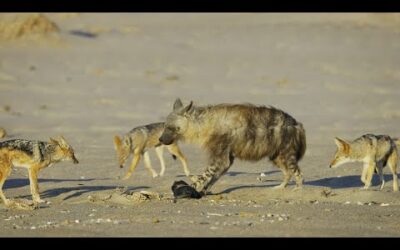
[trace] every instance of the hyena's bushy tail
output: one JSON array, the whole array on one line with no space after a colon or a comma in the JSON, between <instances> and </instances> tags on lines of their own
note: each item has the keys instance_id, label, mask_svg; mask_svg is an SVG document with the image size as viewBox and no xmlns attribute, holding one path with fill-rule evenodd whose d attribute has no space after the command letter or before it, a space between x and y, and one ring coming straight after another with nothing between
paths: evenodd
<instances>
[{"instance_id":1,"label":"hyena's bushy tail","mask_svg":"<svg viewBox=\"0 0 400 250\"><path fill-rule=\"evenodd\" d=\"M306 139L305 130L302 124L300 123L297 124L297 125L292 128L295 128L291 131L293 131L293 145L296 149L297 154L296 157L298 161L304 156L306 149Z\"/></svg>"}]
</instances>

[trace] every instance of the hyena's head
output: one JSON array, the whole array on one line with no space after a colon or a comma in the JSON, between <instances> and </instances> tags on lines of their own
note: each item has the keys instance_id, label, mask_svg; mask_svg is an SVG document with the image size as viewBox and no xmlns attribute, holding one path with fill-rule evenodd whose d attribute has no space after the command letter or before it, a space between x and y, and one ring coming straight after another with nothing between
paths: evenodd
<instances>
[{"instance_id":1,"label":"hyena's head","mask_svg":"<svg viewBox=\"0 0 400 250\"><path fill-rule=\"evenodd\" d=\"M350 154L350 144L347 142L341 139L336 137L334 140L336 145L337 145L337 151L336 151L334 159L332 161L329 166L331 168L335 168L343 164L351 161Z\"/></svg>"},{"instance_id":2,"label":"hyena's head","mask_svg":"<svg viewBox=\"0 0 400 250\"><path fill-rule=\"evenodd\" d=\"M65 139L63 136L60 136L56 138L50 138L50 139L49 143L56 145L54 153L52 156L52 159L58 161L64 161L68 160L73 162L74 164L78 164L79 162L76 158L74 154L74 150L73 149Z\"/></svg>"},{"instance_id":3,"label":"hyena's head","mask_svg":"<svg viewBox=\"0 0 400 250\"><path fill-rule=\"evenodd\" d=\"M124 164L128 158L130 153L132 144L130 139L129 136L125 136L122 138L118 136L114 136L114 146L116 151L118 162L120 168L123 168Z\"/></svg>"},{"instance_id":4,"label":"hyena's head","mask_svg":"<svg viewBox=\"0 0 400 250\"><path fill-rule=\"evenodd\" d=\"M165 128L159 140L163 145L169 145L178 140L184 135L188 127L188 122L189 122L188 118L190 114L194 107L192 101L188 105L184 107L179 97L175 102L173 106L173 111L167 116L165 124Z\"/></svg>"}]
</instances>

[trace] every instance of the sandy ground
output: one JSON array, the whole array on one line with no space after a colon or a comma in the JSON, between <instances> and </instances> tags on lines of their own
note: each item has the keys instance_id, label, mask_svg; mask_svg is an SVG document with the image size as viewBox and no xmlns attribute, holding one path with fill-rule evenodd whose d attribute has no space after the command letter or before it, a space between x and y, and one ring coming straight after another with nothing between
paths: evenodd
<instances>
[{"instance_id":1,"label":"sandy ground","mask_svg":"<svg viewBox=\"0 0 400 250\"><path fill-rule=\"evenodd\" d=\"M74 148L80 164L60 163L40 172L39 183L42 198L52 202L33 211L13 210L0 205L0 236L329 236L400 236L400 193L392 193L392 176L385 168L387 184L383 191L378 191L378 177L374 177L374 186L368 191L361 190L361 163L350 163L337 169L329 169L328 165L335 151L334 136L353 139L367 132L400 136L400 87L400 19L398 15L354 14L137 14L57 14L45 15L58 25L59 33L46 38L22 39L0 43L0 126L7 130L7 139L16 138L47 140L51 136L64 135ZM170 188L174 180L187 180L180 164L165 153L167 168L165 176L153 179L141 162L130 179L124 182L115 177L125 173L118 168L112 142L113 134L123 134L135 126L164 120L177 96L200 105L227 102L237 103L246 102L276 106L286 111L304 124L307 134L308 149L301 165L305 180L304 190L293 191L293 182L286 190L278 191L270 189L281 182L281 172L266 160L255 163L236 161L228 173L215 184L210 195L199 200L173 200ZM4 185L6 197L31 199L26 169L15 169ZM200 174L206 167L204 154L197 146L181 144L181 148L188 160L192 174ZM140 191L156 192L160 197L142 201L133 198ZM151 151L153 167L160 170L155 154Z\"/></svg>"}]
</instances>

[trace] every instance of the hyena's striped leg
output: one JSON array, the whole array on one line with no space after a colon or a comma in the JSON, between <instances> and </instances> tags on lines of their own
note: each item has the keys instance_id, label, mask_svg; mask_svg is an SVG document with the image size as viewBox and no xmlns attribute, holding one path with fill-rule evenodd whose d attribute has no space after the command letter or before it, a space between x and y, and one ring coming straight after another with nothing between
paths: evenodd
<instances>
[{"instance_id":1,"label":"hyena's striped leg","mask_svg":"<svg viewBox=\"0 0 400 250\"><path fill-rule=\"evenodd\" d=\"M297 162L296 154L292 152L292 154L281 155L276 158L273 162L282 170L284 177L284 178L281 184L273 188L276 189L280 189L285 188L293 175L295 176L296 184L296 189L302 188L303 180L302 175Z\"/></svg>"},{"instance_id":2,"label":"hyena's striped leg","mask_svg":"<svg viewBox=\"0 0 400 250\"><path fill-rule=\"evenodd\" d=\"M291 172L288 170L286 165L283 159L279 156L272 162L279 168L280 168L284 176L283 175L283 180L281 184L277 186L273 187L273 189L282 189L286 187L292 176Z\"/></svg>"},{"instance_id":3,"label":"hyena's striped leg","mask_svg":"<svg viewBox=\"0 0 400 250\"><path fill-rule=\"evenodd\" d=\"M38 168L34 166L33 166L28 169L29 174L30 186L32 196L34 203L41 203L46 202L40 198L38 183Z\"/></svg>"},{"instance_id":4,"label":"hyena's striped leg","mask_svg":"<svg viewBox=\"0 0 400 250\"><path fill-rule=\"evenodd\" d=\"M126 180L131 176L131 175L133 171L134 171L139 162L141 157L141 153L142 149L138 148L137 147L134 151L133 155L133 159L130 167L128 171L124 177L121 179Z\"/></svg>"},{"instance_id":5,"label":"hyena's striped leg","mask_svg":"<svg viewBox=\"0 0 400 250\"><path fill-rule=\"evenodd\" d=\"M9 175L11 172L11 167L12 167L10 162L4 160L0 158L0 197L5 205L8 206L11 204L11 200L10 200L6 198L2 188L6 179Z\"/></svg>"},{"instance_id":6,"label":"hyena's striped leg","mask_svg":"<svg viewBox=\"0 0 400 250\"><path fill-rule=\"evenodd\" d=\"M389 157L387 163L392 173L393 177L393 190L395 191L399 191L398 179L397 172L397 168L398 154L396 150L396 148Z\"/></svg>"},{"instance_id":7,"label":"hyena's striped leg","mask_svg":"<svg viewBox=\"0 0 400 250\"><path fill-rule=\"evenodd\" d=\"M164 146L159 146L155 148L156 154L160 162L161 166L160 176L163 176L165 172L165 163L163 158L163 154Z\"/></svg>"},{"instance_id":8,"label":"hyena's striped leg","mask_svg":"<svg viewBox=\"0 0 400 250\"><path fill-rule=\"evenodd\" d=\"M171 154L175 155L181 162L184 170L185 175L188 176L190 175L190 172L187 165L187 161L183 154L182 153L179 148L176 144L172 144L168 146L167 147L167 148Z\"/></svg>"},{"instance_id":9,"label":"hyena's striped leg","mask_svg":"<svg viewBox=\"0 0 400 250\"><path fill-rule=\"evenodd\" d=\"M145 167L148 169L152 176L154 178L158 176L157 172L152 168L150 159L148 151L147 150L144 154L144 159Z\"/></svg>"},{"instance_id":10,"label":"hyena's striped leg","mask_svg":"<svg viewBox=\"0 0 400 250\"><path fill-rule=\"evenodd\" d=\"M210 162L210 164L202 175L196 177L197 181L191 184L191 186L195 188L202 196L207 194L206 193L216 181L229 169L232 164L234 159L233 156L228 153L224 153L226 154L224 155L213 156Z\"/></svg>"}]
</instances>

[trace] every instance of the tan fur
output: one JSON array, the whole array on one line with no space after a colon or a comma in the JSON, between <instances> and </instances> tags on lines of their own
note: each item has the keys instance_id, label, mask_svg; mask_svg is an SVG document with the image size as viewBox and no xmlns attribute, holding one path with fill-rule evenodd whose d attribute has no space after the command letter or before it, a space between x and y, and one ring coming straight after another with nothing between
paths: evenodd
<instances>
[{"instance_id":1,"label":"tan fur","mask_svg":"<svg viewBox=\"0 0 400 250\"><path fill-rule=\"evenodd\" d=\"M330 165L330 168L335 168L347 162L351 162L355 161L364 163L363 170L361 176L361 180L364 184L364 189L368 189L371 185L371 181L375 170L380 177L381 183L380 189L383 189L385 184L383 170L386 164L388 164L393 176L393 190L398 191L397 163L398 155L396 144L397 144L396 139L393 139L386 135L378 135L366 134L351 142L348 142L339 138L335 138L335 142L337 146L337 150L333 159Z\"/></svg>"},{"instance_id":2,"label":"tan fur","mask_svg":"<svg viewBox=\"0 0 400 250\"><path fill-rule=\"evenodd\" d=\"M114 145L118 159L119 165L122 169L125 162L132 153L133 155L133 159L129 169L123 178L124 180L129 178L137 166L143 156L145 166L153 177L157 177L158 175L156 171L152 168L148 151L148 149L154 148L161 165L161 170L159 175L163 176L165 172L165 165L163 157L163 149L166 147L171 154L175 156L181 161L185 174L188 176L190 172L187 166L187 162L185 157L180 150L176 143L168 146L163 145L158 141L163 131L164 127L163 123L155 123L139 127L137 127L132 130L122 138L118 136L114 136Z\"/></svg>"},{"instance_id":3,"label":"tan fur","mask_svg":"<svg viewBox=\"0 0 400 250\"><path fill-rule=\"evenodd\" d=\"M74 152L63 137L60 137L56 139L51 138L49 142L32 141L24 140L12 140L0 143L0 197L6 206L15 206L14 202L6 198L3 192L2 188L6 179L11 172L11 167L23 167L28 169L30 183L30 187L33 200L35 204L43 202L45 201L40 198L37 177L40 170L49 166L54 163L61 161L68 160L74 161L74 163L78 163L78 161L75 157Z\"/></svg>"}]
</instances>

